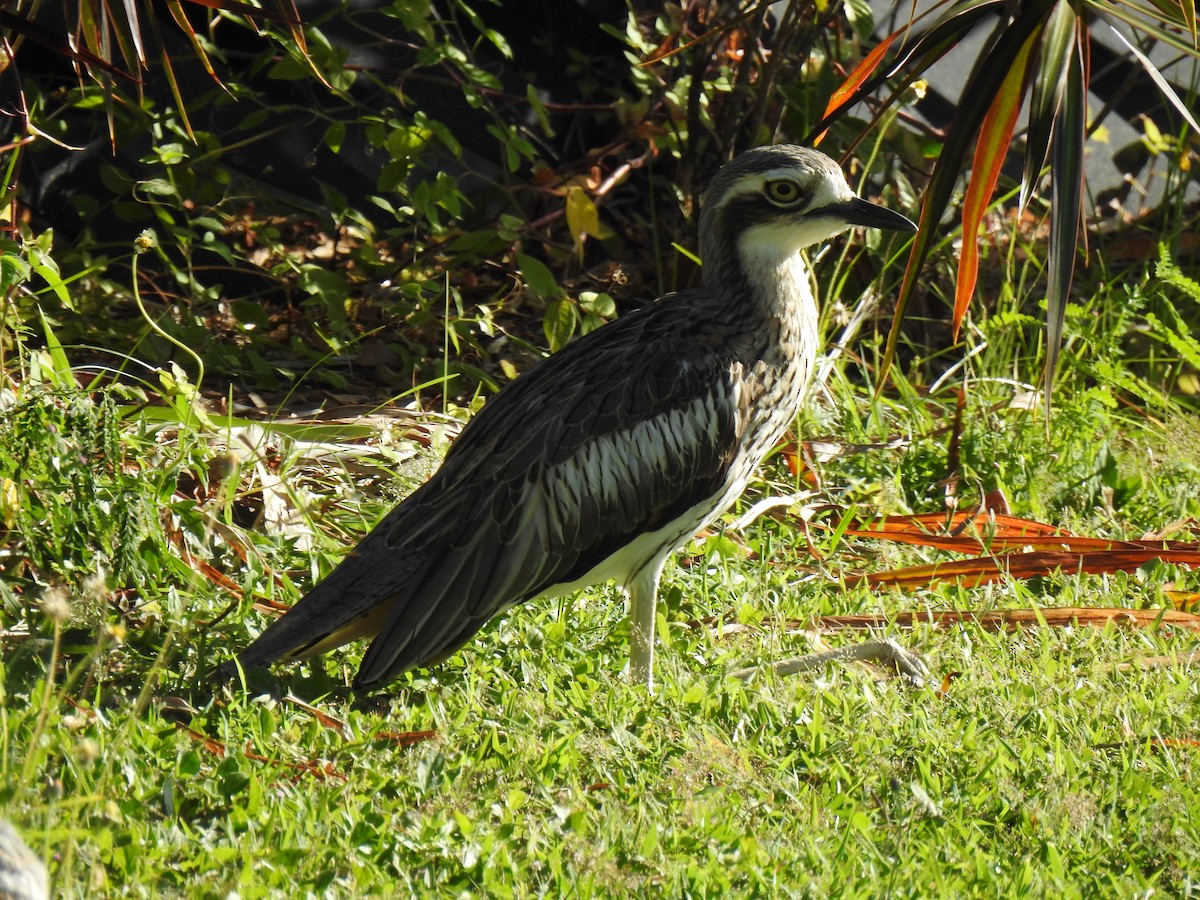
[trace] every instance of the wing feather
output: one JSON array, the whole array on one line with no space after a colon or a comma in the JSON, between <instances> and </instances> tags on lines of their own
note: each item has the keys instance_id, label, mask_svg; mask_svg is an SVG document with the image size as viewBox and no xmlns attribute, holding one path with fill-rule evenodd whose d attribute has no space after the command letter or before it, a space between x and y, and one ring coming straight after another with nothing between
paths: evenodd
<instances>
[{"instance_id":1,"label":"wing feather","mask_svg":"<svg viewBox=\"0 0 1200 900\"><path fill-rule=\"evenodd\" d=\"M569 345L506 387L469 422L433 478L388 515L339 568L242 653L243 662L263 663L330 639L367 615L382 625L364 660L356 684L374 684L451 653L500 610L582 578L643 532L659 530L702 502L723 493L740 437L736 379L741 367L720 340L695 338L702 323L685 295L638 311Z\"/></svg>"}]
</instances>

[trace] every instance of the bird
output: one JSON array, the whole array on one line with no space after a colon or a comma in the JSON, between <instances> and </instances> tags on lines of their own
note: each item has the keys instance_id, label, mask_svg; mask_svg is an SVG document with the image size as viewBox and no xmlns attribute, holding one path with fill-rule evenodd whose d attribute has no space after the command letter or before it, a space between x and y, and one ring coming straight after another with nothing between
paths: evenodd
<instances>
[{"instance_id":1,"label":"bird","mask_svg":"<svg viewBox=\"0 0 1200 900\"><path fill-rule=\"evenodd\" d=\"M432 477L390 511L329 575L236 656L239 665L250 668L315 656L357 639L371 639L352 686L371 691L415 668L432 666L452 655L499 613L535 598L562 595L614 579L627 595L631 622L629 679L652 687L658 582L668 557L735 503L762 458L776 445L801 409L819 347L819 308L803 251L854 226L913 233L917 226L902 214L858 197L833 159L811 147L777 144L747 149L716 171L701 199L698 223L701 283L627 313L569 343L504 386L469 420Z\"/></svg>"},{"instance_id":2,"label":"bird","mask_svg":"<svg viewBox=\"0 0 1200 900\"><path fill-rule=\"evenodd\" d=\"M49 882L46 868L41 858L32 851L12 825L0 817L0 899L5 900L46 900L49 896Z\"/></svg>"}]
</instances>

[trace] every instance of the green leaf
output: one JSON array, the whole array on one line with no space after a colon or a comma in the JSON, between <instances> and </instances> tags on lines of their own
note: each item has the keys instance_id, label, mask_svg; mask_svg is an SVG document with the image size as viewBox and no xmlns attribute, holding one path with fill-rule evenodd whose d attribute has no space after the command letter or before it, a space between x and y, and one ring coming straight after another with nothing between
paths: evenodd
<instances>
[{"instance_id":1,"label":"green leaf","mask_svg":"<svg viewBox=\"0 0 1200 900\"><path fill-rule=\"evenodd\" d=\"M1076 14L1069 0L1059 0L1051 13L1043 31L1037 69L1032 85L1028 131L1026 138L1026 152L1018 208L1023 211L1035 191L1049 152L1054 121L1060 107L1062 95L1067 82L1067 72L1074 43Z\"/></svg>"},{"instance_id":2,"label":"green leaf","mask_svg":"<svg viewBox=\"0 0 1200 900\"><path fill-rule=\"evenodd\" d=\"M1051 172L1052 196L1051 203L1046 326L1047 358L1044 373L1045 406L1048 426L1050 412L1052 386L1061 346L1065 311L1075 267L1080 226L1080 208L1082 199L1083 155L1086 95L1082 52L1088 41L1086 33L1079 33L1070 66L1060 114L1055 122ZM1076 27L1085 28L1081 20Z\"/></svg>"},{"instance_id":3,"label":"green leaf","mask_svg":"<svg viewBox=\"0 0 1200 900\"><path fill-rule=\"evenodd\" d=\"M1086 6L1107 20L1113 18L1126 23L1134 30L1153 38L1162 44L1194 58L1200 57L1200 49L1197 45L1194 32L1189 28L1190 43L1182 38L1171 26L1182 24L1186 25L1195 19L1195 4L1190 0L1179 0L1179 4L1154 2L1161 14L1132 2L1114 3L1109 0L1085 0ZM1182 7L1185 11L1182 17L1172 14Z\"/></svg>"},{"instance_id":4,"label":"green leaf","mask_svg":"<svg viewBox=\"0 0 1200 900\"><path fill-rule=\"evenodd\" d=\"M1143 67L1160 91L1173 106L1177 109L1194 132L1200 132L1200 125L1192 115L1188 107L1177 94L1156 66L1133 44L1115 28L1109 25L1113 32Z\"/></svg>"},{"instance_id":5,"label":"green leaf","mask_svg":"<svg viewBox=\"0 0 1200 900\"><path fill-rule=\"evenodd\" d=\"M516 258L519 270L526 284L536 295L545 300L555 299L563 296L564 292L551 272L541 261L525 254L517 253Z\"/></svg>"},{"instance_id":6,"label":"green leaf","mask_svg":"<svg viewBox=\"0 0 1200 900\"><path fill-rule=\"evenodd\" d=\"M869 0L847 0L844 6L846 17L854 32L861 39L866 39L870 37L875 25L872 7Z\"/></svg>"},{"instance_id":7,"label":"green leaf","mask_svg":"<svg viewBox=\"0 0 1200 900\"><path fill-rule=\"evenodd\" d=\"M66 288L66 284L61 278L56 264L48 258L34 259L32 266L33 270L45 280L50 290L54 292L64 307L74 310L74 306L70 295Z\"/></svg>"},{"instance_id":8,"label":"green leaf","mask_svg":"<svg viewBox=\"0 0 1200 900\"><path fill-rule=\"evenodd\" d=\"M38 312L46 342L46 351L51 362L54 380L57 387L64 388L76 387L70 364L65 352L44 312L39 305Z\"/></svg>"},{"instance_id":9,"label":"green leaf","mask_svg":"<svg viewBox=\"0 0 1200 900\"><path fill-rule=\"evenodd\" d=\"M1182 273L1171 257L1166 244L1159 244L1159 258L1155 267L1155 276L1157 280L1173 285L1179 289L1196 303L1200 305L1200 283Z\"/></svg>"},{"instance_id":10,"label":"green leaf","mask_svg":"<svg viewBox=\"0 0 1200 900\"><path fill-rule=\"evenodd\" d=\"M543 327L551 353L556 352L566 345L574 333L578 323L578 311L574 303L567 299L559 299L548 302L543 319Z\"/></svg>"},{"instance_id":11,"label":"green leaf","mask_svg":"<svg viewBox=\"0 0 1200 900\"><path fill-rule=\"evenodd\" d=\"M5 294L13 287L24 282L30 274L30 267L26 260L17 255L17 246L14 242L4 241L0 245L0 294Z\"/></svg>"},{"instance_id":12,"label":"green leaf","mask_svg":"<svg viewBox=\"0 0 1200 900\"><path fill-rule=\"evenodd\" d=\"M606 293L600 293L589 291L581 291L578 298L581 309L588 314L600 316L606 318L614 318L617 314L616 304L612 297Z\"/></svg>"},{"instance_id":13,"label":"green leaf","mask_svg":"<svg viewBox=\"0 0 1200 900\"><path fill-rule=\"evenodd\" d=\"M333 121L325 132L324 141L327 147L334 153L339 153L346 136L346 126L344 122L340 121Z\"/></svg>"}]
</instances>

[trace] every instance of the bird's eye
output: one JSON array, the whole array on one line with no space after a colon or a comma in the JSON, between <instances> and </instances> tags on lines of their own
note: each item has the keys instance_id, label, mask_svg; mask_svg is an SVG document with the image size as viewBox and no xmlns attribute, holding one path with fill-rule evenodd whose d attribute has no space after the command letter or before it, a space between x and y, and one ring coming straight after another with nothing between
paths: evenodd
<instances>
[{"instance_id":1,"label":"bird's eye","mask_svg":"<svg viewBox=\"0 0 1200 900\"><path fill-rule=\"evenodd\" d=\"M801 194L796 182L789 180L775 180L767 182L765 186L768 199L772 202L781 205L793 205L801 199Z\"/></svg>"}]
</instances>

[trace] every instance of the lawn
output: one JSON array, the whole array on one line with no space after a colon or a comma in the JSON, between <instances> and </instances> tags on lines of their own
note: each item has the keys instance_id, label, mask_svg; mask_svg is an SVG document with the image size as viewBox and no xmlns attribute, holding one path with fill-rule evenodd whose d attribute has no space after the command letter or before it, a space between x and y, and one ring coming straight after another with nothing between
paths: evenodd
<instances>
[{"instance_id":1,"label":"lawn","mask_svg":"<svg viewBox=\"0 0 1200 900\"><path fill-rule=\"evenodd\" d=\"M932 391L899 373L880 395L844 355L796 430L809 442L806 467L787 446L770 458L741 504L666 568L654 690L625 682L629 627L620 593L610 586L509 611L442 666L409 674L381 693L358 697L346 689L362 647L213 689L204 676L264 627L271 605L291 603L393 503L427 475L468 410L447 407L447 414L380 413L391 427L364 429L353 416L313 426L223 415L179 380L158 383L149 409L128 389L75 391L69 354L47 331L46 349L28 351L25 379L4 397L0 466L9 569L25 576L5 585L0 691L0 764L4 811L50 868L55 896L619 896L627 894L964 897L1192 895L1200 862L1200 803L1194 775L1200 744L1200 696L1186 654L1196 646L1192 628L1160 622L998 629L976 622L883 630L925 657L935 675L922 686L860 664L835 664L812 673L738 681L728 671L807 651L814 616L1067 607L1173 609L1200 593L1194 571L1158 562L1097 575L1050 573L970 588L949 581L901 591L861 587L857 575L959 558L943 551L846 536L849 518L940 511L952 495L964 510L988 504L1089 537L1198 539L1200 420L1166 392L1148 390L1158 362L1130 351L1130 333L1169 346L1192 338L1164 318L1163 306L1195 300L1148 272L1119 302L1100 293L1069 319L1064 368L1049 419L1015 369L1030 368L1028 321L998 314L982 322L983 347ZM749 522L739 518L764 498L793 498ZM833 646L863 638L858 631L826 630ZM1135 405L1113 384L1143 388L1149 400Z\"/></svg>"}]
</instances>

